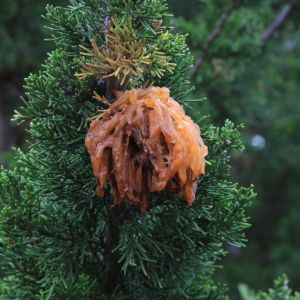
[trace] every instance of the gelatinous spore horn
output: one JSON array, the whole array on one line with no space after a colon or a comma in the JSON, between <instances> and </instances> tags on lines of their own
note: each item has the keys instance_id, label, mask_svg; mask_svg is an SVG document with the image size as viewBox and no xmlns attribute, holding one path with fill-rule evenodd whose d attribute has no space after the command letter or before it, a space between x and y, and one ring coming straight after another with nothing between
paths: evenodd
<instances>
[{"instance_id":1,"label":"gelatinous spore horn","mask_svg":"<svg viewBox=\"0 0 300 300\"><path fill-rule=\"evenodd\" d=\"M149 87L151 88L132 90L117 94L117 100L110 106L108 111L104 113L92 123L86 138L86 146L91 158L93 171L98 183L97 194L103 198L105 183L109 180L116 204L127 203L138 205L143 212L147 207L149 193L161 191L165 189L174 190L187 199L189 207L194 202L198 176L205 173L205 157L208 151L200 135L200 129L184 112L183 108L169 96L168 88Z\"/></svg>"}]
</instances>

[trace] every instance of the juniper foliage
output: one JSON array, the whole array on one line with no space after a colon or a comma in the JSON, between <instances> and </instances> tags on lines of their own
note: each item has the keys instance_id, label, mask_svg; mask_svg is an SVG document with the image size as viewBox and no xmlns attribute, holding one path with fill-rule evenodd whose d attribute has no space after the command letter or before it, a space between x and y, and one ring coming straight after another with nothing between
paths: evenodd
<instances>
[{"instance_id":1,"label":"juniper foliage","mask_svg":"<svg viewBox=\"0 0 300 300\"><path fill-rule=\"evenodd\" d=\"M169 6L178 16L177 27L180 32L189 33L187 41L192 51L198 59L204 52L204 46L218 24L222 15L229 10L233 2L237 4L227 19L219 35L210 46L203 63L193 80L196 88L193 98L206 97L210 100L201 105L201 112L207 110L213 123L222 124L226 117L237 123L242 122L246 124L242 137L246 145L244 153L235 157L233 161L233 176L242 185L254 183L258 196L250 212L253 227L248 232L249 243L245 249L234 251L225 259L223 271L217 273L223 276L222 280L230 284L230 291L234 292L238 282L244 282L254 289L266 290L274 278L283 273L287 275L295 289L300 290L300 274L298 266L300 259L298 232L300 215L299 200L300 190L299 186L300 170L298 155L300 151L299 121L300 109L299 105L300 51L299 11L300 1L280 1L274 0L256 1L222 1L218 0L204 1L193 0L187 1L168 0ZM267 42L262 40L264 33L269 31L271 25L290 4L292 9ZM252 142L255 136L263 137L265 144L257 148ZM232 292L231 299L239 299L237 295Z\"/></svg>"},{"instance_id":2,"label":"juniper foliage","mask_svg":"<svg viewBox=\"0 0 300 300\"><path fill-rule=\"evenodd\" d=\"M0 299L209 299L226 299L226 288L214 283L211 278L220 259L225 255L224 243L244 246L244 230L249 226L245 211L254 196L252 188L241 188L229 180L229 158L231 151L239 151L243 149L237 128L228 120L222 128L202 125L202 134L209 149L207 173L199 182L196 201L192 208L188 208L181 198L171 192L164 192L153 195L149 208L143 216L138 209L128 206L119 207L118 220L113 216L114 207L109 196L100 200L95 193L96 185L89 158L84 145L84 138L89 126L88 118L98 113L99 104L92 99L93 93L99 88L97 79L92 77L82 81L74 75L80 71L80 45L91 49L91 41L96 40L98 45L105 43L105 20L108 15L121 25L130 19L137 35L145 39L148 46L161 35L169 31L160 50L175 67L159 77L150 75L131 87L150 79L156 85L169 87L174 98L186 105L185 97L191 89L188 79L188 71L192 63L192 58L185 44L184 37L171 32L171 20L164 0L71 0L67 8L48 6L46 18L50 21L51 38L56 48L41 67L41 71L28 77L25 84L26 96L24 103L14 117L17 122L29 122L29 150L25 153L19 150L15 152L16 167L12 170L0 170L0 189L1 211L0 215L1 257L0 265L5 274L0 285ZM118 227L117 242L108 254L109 232L114 224ZM109 269L111 258L117 265L112 288L108 288L110 276ZM153 21L163 21L164 25L158 31L153 28Z\"/></svg>"}]
</instances>

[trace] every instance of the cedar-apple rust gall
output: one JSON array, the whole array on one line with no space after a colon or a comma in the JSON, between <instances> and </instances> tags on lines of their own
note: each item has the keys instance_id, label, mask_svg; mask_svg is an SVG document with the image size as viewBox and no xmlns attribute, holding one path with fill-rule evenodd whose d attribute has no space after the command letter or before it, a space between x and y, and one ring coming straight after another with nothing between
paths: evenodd
<instances>
[{"instance_id":1,"label":"cedar-apple rust gall","mask_svg":"<svg viewBox=\"0 0 300 300\"><path fill-rule=\"evenodd\" d=\"M104 190L106 182L110 183L113 193L115 204L127 203L139 206L143 213L147 208L150 193L165 190L173 190L185 198L189 207L194 203L198 177L205 173L205 160L208 150L201 137L199 128L184 111L180 104L171 98L168 88L150 87L146 89L135 89L122 92L116 92L117 100L98 118L93 121L86 137L85 143L91 158L93 172L98 184L97 193L100 197L104 197Z\"/></svg>"}]
</instances>

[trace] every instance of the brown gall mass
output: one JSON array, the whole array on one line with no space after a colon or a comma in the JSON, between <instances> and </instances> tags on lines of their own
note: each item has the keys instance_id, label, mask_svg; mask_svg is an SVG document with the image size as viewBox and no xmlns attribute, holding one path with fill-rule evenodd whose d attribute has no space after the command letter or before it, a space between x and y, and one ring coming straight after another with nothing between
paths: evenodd
<instances>
[{"instance_id":1,"label":"brown gall mass","mask_svg":"<svg viewBox=\"0 0 300 300\"><path fill-rule=\"evenodd\" d=\"M209 153L201 137L199 127L185 113L180 104L171 98L167 88L151 87L146 89L135 89L123 92L117 92L117 100L97 119L93 121L86 137L86 147L90 155L94 174L98 182L97 194L103 198L105 185L108 180L113 192L115 204L127 203L139 206L142 212L146 211L150 193L157 192L167 189L175 191L185 198L190 207L194 201L198 177L205 173L205 156Z\"/></svg>"}]
</instances>

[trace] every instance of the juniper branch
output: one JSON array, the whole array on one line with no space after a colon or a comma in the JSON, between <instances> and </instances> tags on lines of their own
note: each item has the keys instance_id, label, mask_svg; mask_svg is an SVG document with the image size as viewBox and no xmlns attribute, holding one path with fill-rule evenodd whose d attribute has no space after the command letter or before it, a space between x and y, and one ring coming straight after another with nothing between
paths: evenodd
<instances>
[{"instance_id":1,"label":"juniper branch","mask_svg":"<svg viewBox=\"0 0 300 300\"><path fill-rule=\"evenodd\" d=\"M239 1L233 0L231 4L228 9L224 12L218 20L214 29L209 35L208 38L203 47L201 55L199 56L190 72L190 77L193 78L195 77L197 73L204 63L206 58L207 58L209 51L209 50L212 45L222 32L225 26L226 22L232 13L237 7Z\"/></svg>"},{"instance_id":2,"label":"juniper branch","mask_svg":"<svg viewBox=\"0 0 300 300\"><path fill-rule=\"evenodd\" d=\"M286 20L291 11L293 6L295 3L295 1L293 0L290 1L285 5L284 6L280 12L269 26L263 33L261 37L261 42L265 44L272 38L274 34L283 24Z\"/></svg>"}]
</instances>

